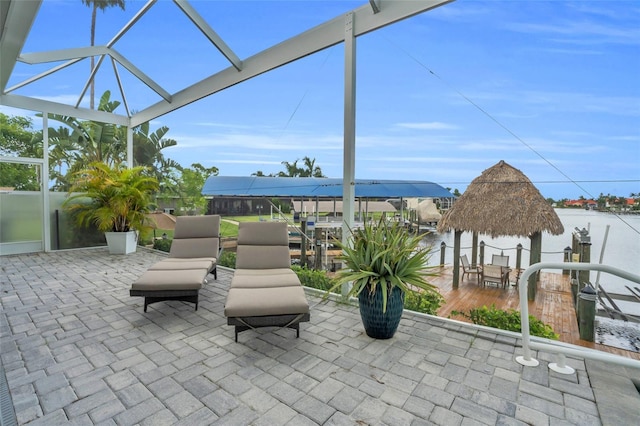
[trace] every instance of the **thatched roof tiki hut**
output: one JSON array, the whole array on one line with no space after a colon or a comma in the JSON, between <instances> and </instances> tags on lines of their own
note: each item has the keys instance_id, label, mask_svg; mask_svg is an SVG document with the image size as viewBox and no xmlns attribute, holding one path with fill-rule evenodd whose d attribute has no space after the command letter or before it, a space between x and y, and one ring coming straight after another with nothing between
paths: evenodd
<instances>
[{"instance_id":1,"label":"thatched roof tiki hut","mask_svg":"<svg viewBox=\"0 0 640 426\"><path fill-rule=\"evenodd\" d=\"M454 230L454 253L453 286L457 289L459 281L460 236L462 232L474 232L472 261L476 263L477 234L486 234L492 237L505 236L516 236L529 237L531 241L530 265L541 261L541 235L544 230L556 236L564 233L564 228L558 216L530 180L519 170L501 160L500 162L485 171L473 181L447 212L439 223L438 232ZM536 277L534 273L529 282L529 300L535 299L535 287Z\"/></svg>"}]
</instances>

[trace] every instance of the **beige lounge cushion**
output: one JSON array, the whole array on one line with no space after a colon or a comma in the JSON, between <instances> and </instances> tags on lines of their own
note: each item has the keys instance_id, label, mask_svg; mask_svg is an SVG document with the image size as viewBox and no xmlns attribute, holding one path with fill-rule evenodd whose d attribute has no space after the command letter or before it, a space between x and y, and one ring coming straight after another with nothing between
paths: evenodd
<instances>
[{"instance_id":1,"label":"beige lounge cushion","mask_svg":"<svg viewBox=\"0 0 640 426\"><path fill-rule=\"evenodd\" d=\"M151 266L148 270L174 270L197 269L207 269L209 272L216 264L216 258L167 258Z\"/></svg>"},{"instance_id":2,"label":"beige lounge cushion","mask_svg":"<svg viewBox=\"0 0 640 426\"><path fill-rule=\"evenodd\" d=\"M276 269L274 270L237 270L232 279L231 288L265 288L301 286L300 282L295 272L290 269ZM247 271L253 272L255 273L247 273Z\"/></svg>"},{"instance_id":3,"label":"beige lounge cushion","mask_svg":"<svg viewBox=\"0 0 640 426\"><path fill-rule=\"evenodd\" d=\"M218 256L219 248L219 239L220 215L205 215L203 216L178 216L176 219L176 226L169 256L171 258L214 258Z\"/></svg>"},{"instance_id":4,"label":"beige lounge cushion","mask_svg":"<svg viewBox=\"0 0 640 426\"><path fill-rule=\"evenodd\" d=\"M293 274L297 276L293 270L288 267L283 268L279 268L259 269L236 269L234 273L234 277L243 275L250 276L272 275Z\"/></svg>"},{"instance_id":5,"label":"beige lounge cushion","mask_svg":"<svg viewBox=\"0 0 640 426\"><path fill-rule=\"evenodd\" d=\"M239 226L238 235L238 245L278 246L279 245L288 246L288 226L286 222L244 222Z\"/></svg>"},{"instance_id":6,"label":"beige lounge cushion","mask_svg":"<svg viewBox=\"0 0 640 426\"><path fill-rule=\"evenodd\" d=\"M174 234L174 239L196 238L219 237L220 219L220 215L206 215L202 216L178 216L176 219L176 224Z\"/></svg>"},{"instance_id":7,"label":"beige lounge cushion","mask_svg":"<svg viewBox=\"0 0 640 426\"><path fill-rule=\"evenodd\" d=\"M224 312L226 317L245 317L296 314L309 313L309 306L304 293L302 286L298 286L259 288L230 288L227 298Z\"/></svg>"},{"instance_id":8,"label":"beige lounge cushion","mask_svg":"<svg viewBox=\"0 0 640 426\"><path fill-rule=\"evenodd\" d=\"M288 241L288 235L287 224L284 222L244 222L239 226L238 235L236 265L236 269L265 269L290 268L291 265Z\"/></svg>"},{"instance_id":9,"label":"beige lounge cushion","mask_svg":"<svg viewBox=\"0 0 640 426\"><path fill-rule=\"evenodd\" d=\"M147 270L137 281L132 284L131 290L157 291L170 290L194 290L202 288L209 270L204 269L176 270Z\"/></svg>"},{"instance_id":10,"label":"beige lounge cushion","mask_svg":"<svg viewBox=\"0 0 640 426\"><path fill-rule=\"evenodd\" d=\"M264 246L242 245L237 245L236 269L261 269L288 268L291 266L289 246Z\"/></svg>"},{"instance_id":11,"label":"beige lounge cushion","mask_svg":"<svg viewBox=\"0 0 640 426\"><path fill-rule=\"evenodd\" d=\"M219 246L219 237L213 237L211 238L174 239L171 244L170 254L170 258L210 258L218 256Z\"/></svg>"}]
</instances>

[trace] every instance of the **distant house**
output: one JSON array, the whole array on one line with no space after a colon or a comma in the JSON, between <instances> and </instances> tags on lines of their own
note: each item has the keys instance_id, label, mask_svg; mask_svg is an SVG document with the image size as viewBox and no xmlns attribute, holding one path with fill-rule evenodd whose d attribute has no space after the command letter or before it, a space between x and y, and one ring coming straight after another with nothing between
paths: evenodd
<instances>
[{"instance_id":1,"label":"distant house","mask_svg":"<svg viewBox=\"0 0 640 426\"><path fill-rule=\"evenodd\" d=\"M590 200L583 199L579 199L577 200L569 200L564 203L565 207L594 209L597 207L597 203L595 200L589 199Z\"/></svg>"}]
</instances>

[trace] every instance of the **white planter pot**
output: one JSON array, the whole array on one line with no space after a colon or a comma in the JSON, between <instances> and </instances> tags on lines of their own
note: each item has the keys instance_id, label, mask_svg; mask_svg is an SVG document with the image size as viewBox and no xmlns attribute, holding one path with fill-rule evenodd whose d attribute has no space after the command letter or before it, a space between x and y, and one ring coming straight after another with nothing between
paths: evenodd
<instances>
[{"instance_id":1,"label":"white planter pot","mask_svg":"<svg viewBox=\"0 0 640 426\"><path fill-rule=\"evenodd\" d=\"M110 254L127 254L135 252L136 250L138 235L137 231L130 231L128 232L105 232L105 235Z\"/></svg>"}]
</instances>

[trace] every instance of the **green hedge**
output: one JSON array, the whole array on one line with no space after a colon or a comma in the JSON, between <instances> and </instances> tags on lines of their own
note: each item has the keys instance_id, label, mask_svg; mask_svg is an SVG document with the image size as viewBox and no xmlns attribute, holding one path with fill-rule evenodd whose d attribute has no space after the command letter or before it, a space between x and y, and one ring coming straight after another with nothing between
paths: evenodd
<instances>
[{"instance_id":1,"label":"green hedge","mask_svg":"<svg viewBox=\"0 0 640 426\"><path fill-rule=\"evenodd\" d=\"M473 308L468 313L456 311L452 311L450 316L461 316L470 320L475 324L516 332L521 332L521 316L520 312L513 309L507 310L497 309L494 304L490 307L484 306L480 308ZM552 327L529 314L530 334L535 336L557 340L560 336L554 332Z\"/></svg>"},{"instance_id":2,"label":"green hedge","mask_svg":"<svg viewBox=\"0 0 640 426\"><path fill-rule=\"evenodd\" d=\"M221 266L227 267L233 269L235 269L236 261L236 252L226 251L223 250L219 257L217 264Z\"/></svg>"},{"instance_id":3,"label":"green hedge","mask_svg":"<svg viewBox=\"0 0 640 426\"><path fill-rule=\"evenodd\" d=\"M413 311L433 315L437 315L438 308L446 301L441 294L436 292L423 292L409 291L405 293L405 301L404 308Z\"/></svg>"},{"instance_id":4,"label":"green hedge","mask_svg":"<svg viewBox=\"0 0 640 426\"><path fill-rule=\"evenodd\" d=\"M298 276L303 286L319 289L325 291L332 287L332 281L330 277L323 271L309 269L295 265L294 264L291 268Z\"/></svg>"},{"instance_id":5,"label":"green hedge","mask_svg":"<svg viewBox=\"0 0 640 426\"><path fill-rule=\"evenodd\" d=\"M153 248L164 252L169 252L171 247L172 241L172 239L155 239L153 243Z\"/></svg>"}]
</instances>

